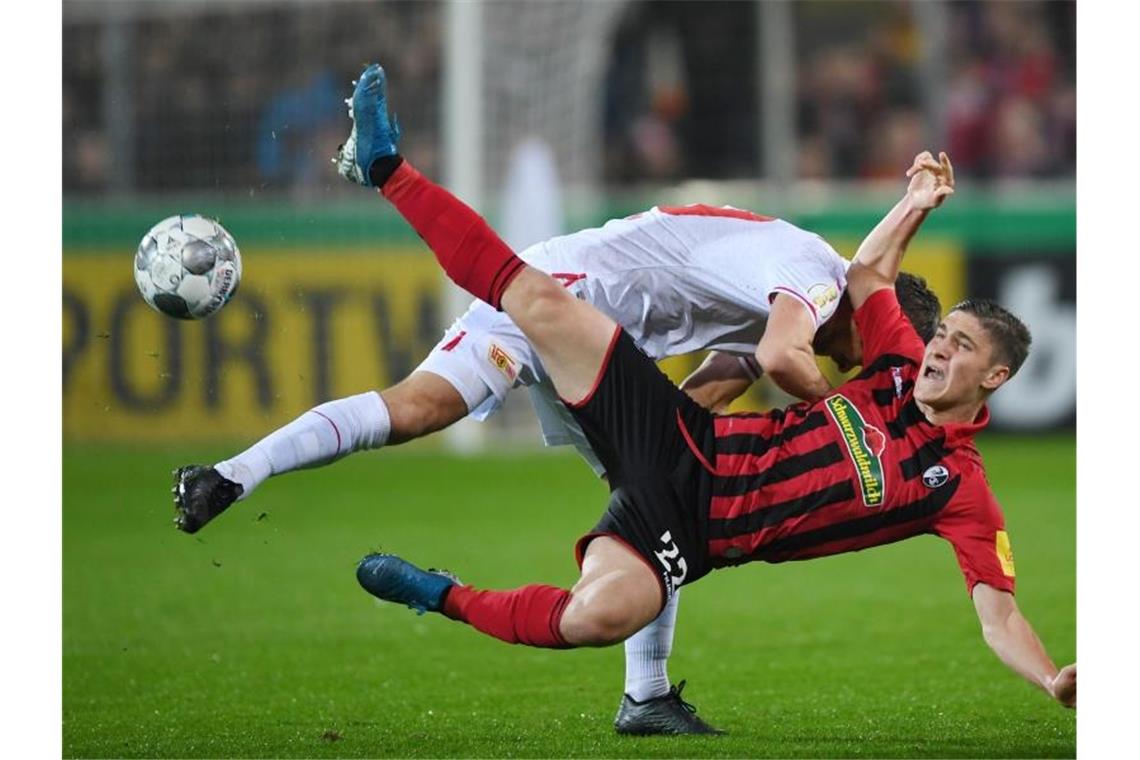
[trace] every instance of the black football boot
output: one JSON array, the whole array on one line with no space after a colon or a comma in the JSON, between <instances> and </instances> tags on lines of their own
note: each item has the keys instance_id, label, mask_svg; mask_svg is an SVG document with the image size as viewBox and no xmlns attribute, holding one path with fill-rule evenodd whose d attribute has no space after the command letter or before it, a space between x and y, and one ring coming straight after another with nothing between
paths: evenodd
<instances>
[{"instance_id":1,"label":"black football boot","mask_svg":"<svg viewBox=\"0 0 1140 760\"><path fill-rule=\"evenodd\" d=\"M631 735L668 735L691 734L720 735L725 732L711 726L696 716L696 707L680 698L687 681L683 680L671 686L668 694L639 702L625 694L614 722L617 733Z\"/></svg>"},{"instance_id":2,"label":"black football boot","mask_svg":"<svg viewBox=\"0 0 1140 760\"><path fill-rule=\"evenodd\" d=\"M194 533L230 506L243 492L242 486L223 477L212 466L188 465L174 471L175 483L172 489L177 513L174 522L178 529L188 533Z\"/></svg>"}]
</instances>

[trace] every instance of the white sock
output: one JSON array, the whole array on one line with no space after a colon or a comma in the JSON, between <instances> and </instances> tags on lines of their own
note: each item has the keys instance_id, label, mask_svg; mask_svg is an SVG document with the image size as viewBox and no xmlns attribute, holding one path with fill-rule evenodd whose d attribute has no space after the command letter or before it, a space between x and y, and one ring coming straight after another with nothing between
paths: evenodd
<instances>
[{"instance_id":1,"label":"white sock","mask_svg":"<svg viewBox=\"0 0 1140 760\"><path fill-rule=\"evenodd\" d=\"M305 413L285 426L273 432L236 457L218 463L214 466L222 476L243 486L243 500L268 477L303 468L327 464L354 451L382 447L387 441L391 429L388 408L378 392L370 392L324 403Z\"/></svg>"},{"instance_id":2,"label":"white sock","mask_svg":"<svg viewBox=\"0 0 1140 760\"><path fill-rule=\"evenodd\" d=\"M680 590L678 589L656 619L625 641L625 662L626 666L625 693L640 702L667 694L670 687L666 666L672 647Z\"/></svg>"}]
</instances>

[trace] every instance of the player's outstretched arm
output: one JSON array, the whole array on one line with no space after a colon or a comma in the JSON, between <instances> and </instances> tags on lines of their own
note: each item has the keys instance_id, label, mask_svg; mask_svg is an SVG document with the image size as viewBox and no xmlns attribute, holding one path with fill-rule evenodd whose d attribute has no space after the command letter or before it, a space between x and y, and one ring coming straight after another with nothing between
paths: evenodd
<instances>
[{"instance_id":1,"label":"player's outstretched arm","mask_svg":"<svg viewBox=\"0 0 1140 760\"><path fill-rule=\"evenodd\" d=\"M711 350L699 367L684 380L679 387L697 403L706 409L718 413L724 412L731 403L748 389L751 384L760 377L761 371L751 357Z\"/></svg>"},{"instance_id":2,"label":"player's outstretched arm","mask_svg":"<svg viewBox=\"0 0 1140 760\"><path fill-rule=\"evenodd\" d=\"M874 292L894 285L906 247L931 210L938 207L954 190L953 168L946 153L940 153L937 162L928 150L916 157L906 176L911 179L906 194L876 226L860 245L848 273L847 291L856 310Z\"/></svg>"},{"instance_id":3,"label":"player's outstretched arm","mask_svg":"<svg viewBox=\"0 0 1140 760\"><path fill-rule=\"evenodd\" d=\"M986 643L1006 665L1030 682L1043 690L1063 705L1072 708L1076 707L1076 663L1059 670L1047 654L1044 647L1028 622L1021 614L1011 593L995 589L979 582L974 588L973 599Z\"/></svg>"}]
</instances>

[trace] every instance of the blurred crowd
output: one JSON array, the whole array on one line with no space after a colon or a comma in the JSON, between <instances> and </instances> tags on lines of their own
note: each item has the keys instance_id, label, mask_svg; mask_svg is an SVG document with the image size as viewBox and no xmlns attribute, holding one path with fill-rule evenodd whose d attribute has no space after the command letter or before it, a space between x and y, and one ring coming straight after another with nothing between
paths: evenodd
<instances>
[{"instance_id":1,"label":"blurred crowd","mask_svg":"<svg viewBox=\"0 0 1140 760\"><path fill-rule=\"evenodd\" d=\"M442 72L442 7L436 2L215 4L155 12L156 3L121 26L116 46L109 44L108 22L97 15L70 21L65 3L63 76L64 190L73 193L203 190L323 193L331 179L326 164L344 137L348 81L380 50L390 72L401 121L412 126L401 146L415 163L438 177ZM808 0L792 4L795 69L795 174L804 179L872 179L895 175L919 149L942 141L962 174L983 179L1071 177L1075 172L1075 2L954 2L944 5L944 52L934 69L923 68L924 38L914 2L843 2ZM758 177L766 171L759 143L764 117L758 82L757 4L748 2L674 2L635 0L626 4L614 34L604 82L604 121L599 137L605 156L605 181L615 184L694 177L733 178ZM113 55L126 56L127 66L112 66ZM115 162L130 163L125 175Z\"/></svg>"},{"instance_id":2,"label":"blurred crowd","mask_svg":"<svg viewBox=\"0 0 1140 760\"><path fill-rule=\"evenodd\" d=\"M947 148L961 173L981 179L1071 177L1076 173L1075 3L1020 0L944 3L933 18L945 30L942 50L925 50L917 2L847 2L803 0L791 4L796 72L795 175L803 179L874 179L897 176L919 150L935 145ZM758 96L755 4L728 2L684 3L646 2L630 6L620 28L610 75L607 108L607 162L612 180L673 179L680 177L752 177L766 172L758 146L763 105ZM934 82L924 81L924 53L935 60L926 73Z\"/></svg>"},{"instance_id":3,"label":"blurred crowd","mask_svg":"<svg viewBox=\"0 0 1140 760\"><path fill-rule=\"evenodd\" d=\"M114 131L107 122L117 117L128 120L127 138L133 166L131 190L164 191L208 189L309 193L332 180L328 162L348 132L346 97L351 94L351 80L382 50L395 96L399 98L401 118L417 127L401 144L407 156L428 171L437 170L439 98L420 96L440 90L441 9L437 3L391 2L383 5L383 24L378 24L376 3L342 2L188 6L178 9L151 4L125 24L128 98L108 104L107 23L98 19L64 25L63 93L64 191L88 192L106 190L112 173Z\"/></svg>"},{"instance_id":4,"label":"blurred crowd","mask_svg":"<svg viewBox=\"0 0 1140 760\"><path fill-rule=\"evenodd\" d=\"M920 75L923 40L911 4L883 4L869 9L880 17L867 26L862 44L841 41L804 51L801 64L798 170L801 177L894 177L919 149L938 143L949 151L960 174L986 179L1072 176L1075 172L1075 5L1071 2L1022 2L952 3L945 7L946 48L935 70L946 78L945 92L929 93ZM932 94L937 98L941 123L931 123L922 109Z\"/></svg>"},{"instance_id":5,"label":"blurred crowd","mask_svg":"<svg viewBox=\"0 0 1140 760\"><path fill-rule=\"evenodd\" d=\"M952 65L946 103L948 144L962 170L981 177L1041 177L1076 174L1076 15L1074 2L996 2L955 6L950 43Z\"/></svg>"}]
</instances>

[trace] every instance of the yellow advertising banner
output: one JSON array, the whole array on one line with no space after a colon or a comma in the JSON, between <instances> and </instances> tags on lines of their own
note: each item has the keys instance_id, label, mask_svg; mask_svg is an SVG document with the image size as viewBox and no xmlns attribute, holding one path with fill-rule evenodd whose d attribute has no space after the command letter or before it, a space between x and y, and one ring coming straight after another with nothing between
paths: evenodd
<instances>
[{"instance_id":1,"label":"yellow advertising banner","mask_svg":"<svg viewBox=\"0 0 1140 760\"><path fill-rule=\"evenodd\" d=\"M447 315L440 315L442 277L436 264L425 252L408 250L318 252L256 250L243 256L243 282L233 300L220 313L199 322L182 322L157 313L143 301L133 282L132 255L87 253L63 258L63 429L66 438L135 441L247 438L283 423L324 400L389 385L410 373L441 336Z\"/></svg>"},{"instance_id":2,"label":"yellow advertising banner","mask_svg":"<svg viewBox=\"0 0 1140 760\"><path fill-rule=\"evenodd\" d=\"M334 255L315 250L250 250L243 257L243 281L233 301L211 318L193 323L172 319L149 308L135 289L131 255L88 253L63 258L63 433L69 439L145 442L171 440L248 439L287 422L305 410L330 399L389 386L411 372L433 347L455 315L442 313L443 280L436 263L422 249L338 249ZM911 246L906 269L926 278L948 307L965 294L965 265L959 247L933 242ZM775 387L762 380L734 408L766 408L788 401ZM664 361L665 371L678 382L702 360L699 354ZM844 248L840 251L852 256L857 240ZM829 362L822 361L825 371L837 378Z\"/></svg>"}]
</instances>

